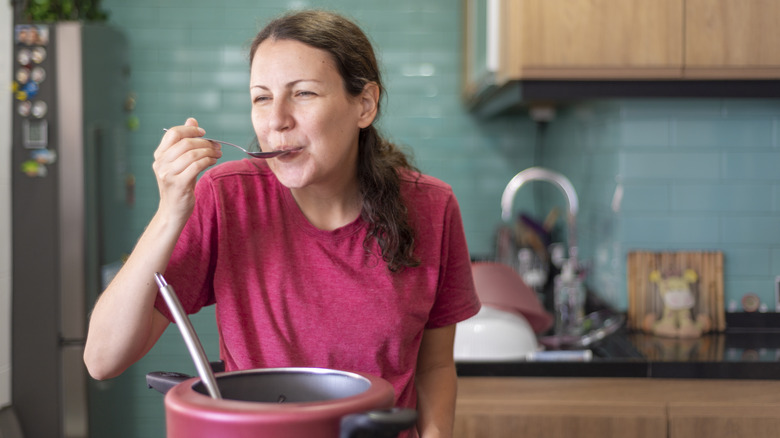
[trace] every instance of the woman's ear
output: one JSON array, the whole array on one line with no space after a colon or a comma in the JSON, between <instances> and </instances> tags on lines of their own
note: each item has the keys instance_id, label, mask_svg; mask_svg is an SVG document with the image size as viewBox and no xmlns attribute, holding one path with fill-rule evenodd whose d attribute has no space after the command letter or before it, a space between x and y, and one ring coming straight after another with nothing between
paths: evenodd
<instances>
[{"instance_id":1,"label":"woman's ear","mask_svg":"<svg viewBox=\"0 0 780 438\"><path fill-rule=\"evenodd\" d=\"M368 82L364 87L359 97L361 111L358 123L358 126L362 129L371 125L376 117L378 109L378 104L380 95L379 86L374 82Z\"/></svg>"}]
</instances>

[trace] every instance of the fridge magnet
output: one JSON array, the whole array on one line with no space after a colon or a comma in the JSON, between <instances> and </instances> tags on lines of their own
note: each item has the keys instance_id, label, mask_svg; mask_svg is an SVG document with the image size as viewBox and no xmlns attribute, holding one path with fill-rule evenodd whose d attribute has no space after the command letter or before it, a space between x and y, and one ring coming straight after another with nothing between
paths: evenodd
<instances>
[{"instance_id":1,"label":"fridge magnet","mask_svg":"<svg viewBox=\"0 0 780 438\"><path fill-rule=\"evenodd\" d=\"M46 166L34 160L27 160L21 164L21 171L29 177L46 177L48 173Z\"/></svg>"},{"instance_id":2,"label":"fridge magnet","mask_svg":"<svg viewBox=\"0 0 780 438\"><path fill-rule=\"evenodd\" d=\"M38 149L30 151L30 157L38 163L43 164L54 164L57 159L57 155L56 151L49 149Z\"/></svg>"},{"instance_id":3,"label":"fridge magnet","mask_svg":"<svg viewBox=\"0 0 780 438\"><path fill-rule=\"evenodd\" d=\"M723 301L723 257L721 252L654 252L634 251L629 253L627 267L629 300L628 323L630 328L657 336L671 338L697 338L709 331L725 331L725 313Z\"/></svg>"}]
</instances>

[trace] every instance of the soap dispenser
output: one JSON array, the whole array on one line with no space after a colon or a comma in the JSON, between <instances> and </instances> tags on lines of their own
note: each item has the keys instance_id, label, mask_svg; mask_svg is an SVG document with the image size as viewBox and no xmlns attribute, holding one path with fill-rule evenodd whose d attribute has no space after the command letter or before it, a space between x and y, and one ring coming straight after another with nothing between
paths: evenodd
<instances>
[{"instance_id":1,"label":"soap dispenser","mask_svg":"<svg viewBox=\"0 0 780 438\"><path fill-rule=\"evenodd\" d=\"M572 260L567 260L563 265L560 274L555 277L554 282L554 299L555 321L554 330L556 335L561 336L579 336L582 332L582 323L584 319L585 291L581 280L578 276Z\"/></svg>"}]
</instances>

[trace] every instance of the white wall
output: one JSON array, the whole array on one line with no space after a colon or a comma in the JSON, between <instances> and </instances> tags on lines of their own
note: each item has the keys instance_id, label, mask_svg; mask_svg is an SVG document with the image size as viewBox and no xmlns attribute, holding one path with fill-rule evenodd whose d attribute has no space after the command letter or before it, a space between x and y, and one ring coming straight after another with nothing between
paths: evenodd
<instances>
[{"instance_id":1,"label":"white wall","mask_svg":"<svg viewBox=\"0 0 780 438\"><path fill-rule=\"evenodd\" d=\"M10 166L11 158L11 126L12 120L11 105L11 94L6 86L12 82L12 72L10 67L12 48L12 30L13 12L10 2L3 0L0 4L0 56L3 57L0 70L0 128L0 166L0 408L11 403L11 172Z\"/></svg>"}]
</instances>

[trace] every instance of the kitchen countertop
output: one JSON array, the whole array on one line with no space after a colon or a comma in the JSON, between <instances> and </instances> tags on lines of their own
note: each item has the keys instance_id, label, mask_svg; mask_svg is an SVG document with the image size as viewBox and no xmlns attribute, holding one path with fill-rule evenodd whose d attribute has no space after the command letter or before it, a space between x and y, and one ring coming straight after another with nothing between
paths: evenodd
<instances>
[{"instance_id":1,"label":"kitchen countertop","mask_svg":"<svg viewBox=\"0 0 780 438\"><path fill-rule=\"evenodd\" d=\"M727 330L722 333L712 333L691 340L662 338L623 329L588 347L593 353L593 359L586 362L460 362L456 364L459 377L487 376L578 377L624 377L780 380L780 313L728 313L727 318Z\"/></svg>"}]
</instances>

